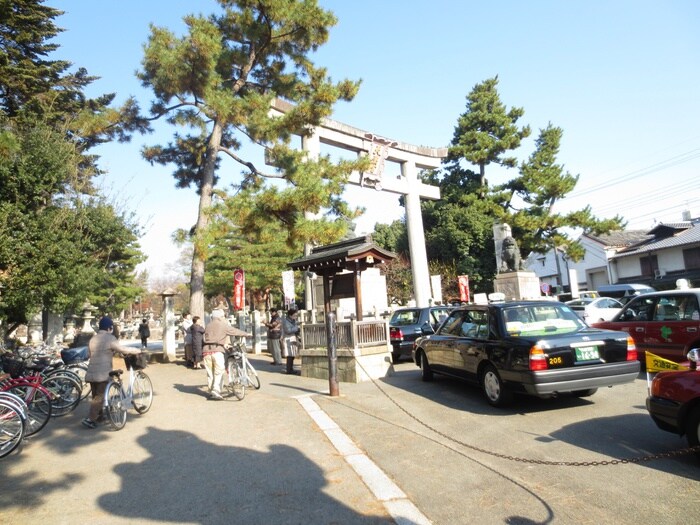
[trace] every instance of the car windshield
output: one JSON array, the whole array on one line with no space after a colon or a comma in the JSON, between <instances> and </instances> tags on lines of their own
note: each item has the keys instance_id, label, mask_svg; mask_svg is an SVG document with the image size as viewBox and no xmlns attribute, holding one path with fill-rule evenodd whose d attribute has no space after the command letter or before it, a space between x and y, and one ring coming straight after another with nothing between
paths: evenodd
<instances>
[{"instance_id":1,"label":"car windshield","mask_svg":"<svg viewBox=\"0 0 700 525\"><path fill-rule=\"evenodd\" d=\"M393 315L390 322L391 325L400 326L417 324L419 322L419 318L420 314L419 310L397 310Z\"/></svg>"},{"instance_id":2,"label":"car windshield","mask_svg":"<svg viewBox=\"0 0 700 525\"><path fill-rule=\"evenodd\" d=\"M521 305L503 309L503 317L508 335L513 336L531 336L564 334L576 332L587 327L567 305L549 304L541 305Z\"/></svg>"}]
</instances>

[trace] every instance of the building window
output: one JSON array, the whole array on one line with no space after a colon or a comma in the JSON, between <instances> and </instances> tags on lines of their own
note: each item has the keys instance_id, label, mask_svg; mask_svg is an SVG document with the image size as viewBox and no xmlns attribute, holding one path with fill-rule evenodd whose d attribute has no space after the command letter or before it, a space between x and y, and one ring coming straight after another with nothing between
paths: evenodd
<instances>
[{"instance_id":1,"label":"building window","mask_svg":"<svg viewBox=\"0 0 700 525\"><path fill-rule=\"evenodd\" d=\"M683 254L684 262L685 269L695 269L700 268L700 247L695 247L697 248L692 248L683 250Z\"/></svg>"},{"instance_id":2,"label":"building window","mask_svg":"<svg viewBox=\"0 0 700 525\"><path fill-rule=\"evenodd\" d=\"M642 257L640 258L641 272L642 276L655 277L655 272L659 269L656 255L649 255L651 256Z\"/></svg>"}]
</instances>

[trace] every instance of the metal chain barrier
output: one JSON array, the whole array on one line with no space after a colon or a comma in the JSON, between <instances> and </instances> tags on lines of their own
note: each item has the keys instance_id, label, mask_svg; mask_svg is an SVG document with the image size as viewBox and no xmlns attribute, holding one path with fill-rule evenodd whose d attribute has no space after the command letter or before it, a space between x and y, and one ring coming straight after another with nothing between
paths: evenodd
<instances>
[{"instance_id":1,"label":"metal chain barrier","mask_svg":"<svg viewBox=\"0 0 700 525\"><path fill-rule=\"evenodd\" d=\"M556 466L605 466L627 464L638 464L656 460L686 455L692 453L700 453L700 446L691 447L665 452L624 459L616 459L595 461L560 461L532 459L509 455L482 448L459 440L435 428L419 419L403 407L386 392L382 387L364 368L358 360L357 363L373 384L389 401L410 418L423 427L451 442L472 450L495 457L520 463Z\"/></svg>"}]
</instances>

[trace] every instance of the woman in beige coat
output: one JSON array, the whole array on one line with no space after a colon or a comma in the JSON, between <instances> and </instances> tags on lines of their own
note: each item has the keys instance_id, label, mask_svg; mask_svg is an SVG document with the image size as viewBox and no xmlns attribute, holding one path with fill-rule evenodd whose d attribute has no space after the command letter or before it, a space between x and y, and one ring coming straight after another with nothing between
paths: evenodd
<instances>
[{"instance_id":1,"label":"woman in beige coat","mask_svg":"<svg viewBox=\"0 0 700 525\"><path fill-rule=\"evenodd\" d=\"M113 370L113 356L115 351L124 354L140 354L142 350L121 346L113 333L114 324L110 317L104 317L99 320L98 331L90 340L88 344L89 354L89 364L86 373L85 380L90 383L92 396L88 417L81 422L86 428L95 429L102 409L106 387L109 379L109 372Z\"/></svg>"}]
</instances>

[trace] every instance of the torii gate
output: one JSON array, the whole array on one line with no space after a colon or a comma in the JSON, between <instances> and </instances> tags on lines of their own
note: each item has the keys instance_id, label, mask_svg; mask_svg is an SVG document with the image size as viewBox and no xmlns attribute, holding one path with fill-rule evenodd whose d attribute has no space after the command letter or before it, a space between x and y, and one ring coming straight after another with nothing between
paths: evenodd
<instances>
[{"instance_id":1,"label":"torii gate","mask_svg":"<svg viewBox=\"0 0 700 525\"><path fill-rule=\"evenodd\" d=\"M420 201L420 197L435 200L441 199L439 187L425 184L418 179L419 171L425 169L436 169L440 167L442 159L447 156L447 148L436 148L412 145L384 139L373 134L330 119L324 119L321 126L314 128L309 136L302 136L302 148L310 159L317 159L320 155L320 143L355 152L359 155L369 155L372 159L372 171L363 173L352 172L349 183L398 194L405 195L406 218L415 298L417 306L422 307L429 306L431 296L430 282ZM395 178L383 177L385 160L399 163L402 176ZM271 105L271 114L283 114L293 107L290 103L276 98ZM307 285L307 305L309 300L309 288Z\"/></svg>"}]
</instances>

